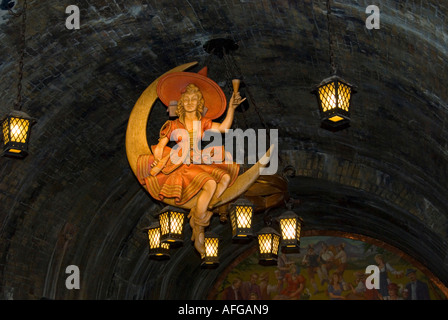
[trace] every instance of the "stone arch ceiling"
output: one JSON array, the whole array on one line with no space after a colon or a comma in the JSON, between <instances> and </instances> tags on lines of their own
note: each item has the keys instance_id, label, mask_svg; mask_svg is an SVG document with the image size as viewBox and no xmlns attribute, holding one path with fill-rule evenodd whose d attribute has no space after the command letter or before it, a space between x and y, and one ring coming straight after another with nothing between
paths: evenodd
<instances>
[{"instance_id":1,"label":"stone arch ceiling","mask_svg":"<svg viewBox=\"0 0 448 320\"><path fill-rule=\"evenodd\" d=\"M308 230L335 230L361 234L382 240L413 256L448 286L448 196L448 90L448 55L447 4L441 0L376 1L381 11L381 29L368 31L365 27L367 1L335 0L333 4L332 33L340 76L359 86L354 101L351 127L335 133L321 129L311 87L330 75L325 3L321 0L289 1L243 0L200 1L92 0L79 2L82 27L78 30L65 29L65 8L77 1L29 0L28 4L27 37L24 77L24 110L39 120L33 129L29 156L22 161L0 158L0 298L16 299L145 299L204 298L219 274L236 256L249 248L230 243L228 226L213 220L211 228L223 235L225 245L220 267L216 270L199 269L199 260L189 242L175 251L169 262L148 261L145 235L142 231L160 208L139 185L128 165L124 145L128 117L138 97L154 79L177 65L193 61L209 64L209 76L218 82L225 81L223 61L202 50L206 40L222 37L235 40L240 47L233 54L255 103L236 114L236 126L262 128L262 120L271 128L279 129L279 146L283 164L292 164L296 170L296 177L288 179L291 196L302 201L299 209ZM0 14L1 115L9 113L15 100L20 22L2 10ZM65 267L72 264L80 266L82 290L65 289ZM159 103L150 117L155 124L161 124L167 116ZM159 129L149 127L148 137L155 140ZM256 228L263 225L262 216L256 216Z\"/></svg>"}]
</instances>

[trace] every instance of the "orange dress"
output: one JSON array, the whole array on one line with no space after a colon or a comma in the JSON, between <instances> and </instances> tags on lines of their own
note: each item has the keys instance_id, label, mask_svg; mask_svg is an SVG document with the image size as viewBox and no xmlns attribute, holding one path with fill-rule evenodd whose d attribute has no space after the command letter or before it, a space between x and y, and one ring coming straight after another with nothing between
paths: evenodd
<instances>
[{"instance_id":1,"label":"orange dress","mask_svg":"<svg viewBox=\"0 0 448 320\"><path fill-rule=\"evenodd\" d=\"M166 198L174 198L176 204L181 205L186 203L198 193L207 181L213 180L219 183L222 177L227 173L230 177L230 181L229 186L235 182L239 172L239 165L233 162L225 161L225 152L223 147L213 149L214 153L208 148L198 152L193 150L197 146L205 131L210 129L212 125L212 120L202 116L201 121L200 133L198 133L197 141L193 141L191 132L189 133L190 141L190 164L183 161L179 163L173 163L169 156L172 148L166 146L161 157L167 159L160 171L156 174L151 174L151 165L154 160L153 154L149 155L140 155L138 159L137 168L137 176L141 184L145 186L148 191L153 198L162 201ZM179 144L182 140L182 136L176 133L176 129L188 130L179 119L167 121L163 126L160 132L160 138L166 137ZM204 158L209 154L213 155L213 159L221 158L222 163L210 162ZM195 163L193 163L193 154L195 158ZM155 144L150 148L154 150Z\"/></svg>"}]
</instances>

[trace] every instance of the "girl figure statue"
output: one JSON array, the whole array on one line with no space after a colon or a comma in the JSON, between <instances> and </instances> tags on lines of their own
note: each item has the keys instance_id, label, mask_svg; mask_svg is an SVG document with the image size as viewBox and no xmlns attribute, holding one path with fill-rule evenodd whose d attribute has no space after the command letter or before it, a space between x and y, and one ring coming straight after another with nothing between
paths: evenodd
<instances>
[{"instance_id":1,"label":"girl figure statue","mask_svg":"<svg viewBox=\"0 0 448 320\"><path fill-rule=\"evenodd\" d=\"M138 167L149 174L138 178L143 181L152 197L161 201L166 198L172 198L178 206L184 204L197 195L197 199L188 216L192 230L192 240L197 251L204 257L205 249L204 228L208 226L212 215L211 208L219 201L220 197L227 187L233 184L239 174L239 165L233 162L230 154L225 152L223 147L213 147L213 151L207 150L200 151L198 145L203 137L206 130L214 130L223 134L230 128L233 122L235 109L246 99L241 99L239 92L234 92L230 100L225 119L220 123L211 121L221 115L225 109L225 97L220 87L206 76L203 69L199 73L181 72L170 74L159 80L158 89L159 98L165 103L174 99L178 101L176 113L178 118L174 120L169 120L161 127L159 142L151 147L153 154L139 158ZM182 154L175 162L172 157L174 148L167 147L168 141L174 141L179 145L184 144L181 148ZM211 162L205 156L212 154L215 161ZM185 141L189 142L189 152L185 152ZM207 113L203 115L206 107Z\"/></svg>"}]
</instances>

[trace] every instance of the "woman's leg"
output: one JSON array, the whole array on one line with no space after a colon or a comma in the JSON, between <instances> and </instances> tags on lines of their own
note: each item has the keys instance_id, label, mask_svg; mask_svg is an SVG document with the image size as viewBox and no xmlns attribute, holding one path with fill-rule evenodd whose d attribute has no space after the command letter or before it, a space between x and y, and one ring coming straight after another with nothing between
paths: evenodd
<instances>
[{"instance_id":1,"label":"woman's leg","mask_svg":"<svg viewBox=\"0 0 448 320\"><path fill-rule=\"evenodd\" d=\"M227 188L230 182L230 175L228 174L224 174L221 179L217 185L216 190L209 204L208 208L209 210L213 208L214 204L215 204L219 201L221 196L223 193Z\"/></svg>"},{"instance_id":2,"label":"woman's leg","mask_svg":"<svg viewBox=\"0 0 448 320\"><path fill-rule=\"evenodd\" d=\"M206 211L211 200L217 189L217 183L213 180L208 180L203 186L201 191L200 191L196 206L197 210L197 214L205 214Z\"/></svg>"},{"instance_id":3,"label":"woman's leg","mask_svg":"<svg viewBox=\"0 0 448 320\"><path fill-rule=\"evenodd\" d=\"M210 180L205 183L200 192L196 205L196 207L192 209L192 215L190 219L190 223L193 229L193 233L194 243L196 249L201 255L202 258L205 253L205 246L204 229L209 223L212 213L207 210L211 199L216 190L217 186L216 182L214 180Z\"/></svg>"}]
</instances>

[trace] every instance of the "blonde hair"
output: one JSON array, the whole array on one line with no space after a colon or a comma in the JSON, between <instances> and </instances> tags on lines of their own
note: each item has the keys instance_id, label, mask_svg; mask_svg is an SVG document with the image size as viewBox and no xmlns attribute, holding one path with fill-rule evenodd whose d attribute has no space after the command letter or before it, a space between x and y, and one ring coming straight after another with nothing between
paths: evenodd
<instances>
[{"instance_id":1,"label":"blonde hair","mask_svg":"<svg viewBox=\"0 0 448 320\"><path fill-rule=\"evenodd\" d=\"M193 84L192 84L187 85L187 86L182 94L180 99L179 99L176 111L176 115L178 116L180 121L183 122L184 120L185 114L185 110L183 104L183 102L185 94L196 94L198 97L198 102L196 114L199 119L203 118L202 117L202 113L204 109L204 99L202 94L200 90L197 86Z\"/></svg>"}]
</instances>

